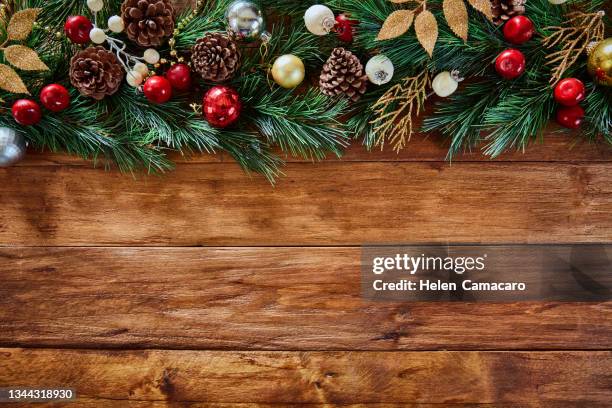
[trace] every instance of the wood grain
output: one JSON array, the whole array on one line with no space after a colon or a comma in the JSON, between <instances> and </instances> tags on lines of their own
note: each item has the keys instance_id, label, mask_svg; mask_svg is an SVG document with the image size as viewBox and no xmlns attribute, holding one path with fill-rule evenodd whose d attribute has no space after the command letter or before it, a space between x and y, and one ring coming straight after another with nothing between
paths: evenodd
<instances>
[{"instance_id":1,"label":"wood grain","mask_svg":"<svg viewBox=\"0 0 612 408\"><path fill-rule=\"evenodd\" d=\"M458 163L453 165L432 163L354 163L349 166L338 163L323 163L316 166L293 163L275 188L260 178L248 179L235 164L205 164L182 167L170 176L135 179L120 174L73 167L41 167L0 169L0 183L3 187L0 211L0 246L93 246L106 245L183 246L360 245L364 243L432 243L461 242L510 243L609 242L612 236L612 171L607 164L554 164Z\"/></svg>"},{"instance_id":2,"label":"wood grain","mask_svg":"<svg viewBox=\"0 0 612 408\"><path fill-rule=\"evenodd\" d=\"M612 303L524 303L502 304L375 302L363 300L360 293L360 248L354 248L48 248L5 249L0 250L3 274L0 290L0 345L36 347L219 349L262 350L413 350L612 349Z\"/></svg>"},{"instance_id":3,"label":"wood grain","mask_svg":"<svg viewBox=\"0 0 612 408\"><path fill-rule=\"evenodd\" d=\"M105 351L0 349L0 385L29 383L44 386L71 385L80 396L88 399L228 403L278 403L282 404L317 403L345 404L356 403L536 403L570 403L586 406L607 403L612 399L612 353L550 352L531 353L457 352L416 353L412 352L311 352L305 353L289 352Z\"/></svg>"}]
</instances>

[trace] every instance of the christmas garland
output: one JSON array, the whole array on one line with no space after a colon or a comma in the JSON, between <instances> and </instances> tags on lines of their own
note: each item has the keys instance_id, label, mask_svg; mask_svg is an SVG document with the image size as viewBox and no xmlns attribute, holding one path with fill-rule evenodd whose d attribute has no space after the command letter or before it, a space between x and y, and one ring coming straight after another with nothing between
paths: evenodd
<instances>
[{"instance_id":1,"label":"christmas garland","mask_svg":"<svg viewBox=\"0 0 612 408\"><path fill-rule=\"evenodd\" d=\"M449 158L461 151L483 145L486 154L496 156L511 148L524 148L545 129L551 117L567 128L581 127L584 137L612 144L610 115L612 62L612 39L605 39L608 21L603 10L604 0L560 5L541 0L426 0L331 0L325 5L304 4L301 0L258 1L200 0L190 9L180 13L171 0L3 0L0 12L0 166L12 165L23 157L27 143L40 150L63 151L129 171L141 168L158 173L172 168L171 153L226 152L248 171L262 173L272 181L279 173L283 155L319 160L330 154L340 156L352 138L363 137L367 148L390 145L397 151L405 147L414 132L438 130L451 139ZM412 121L422 112L426 100L437 98L435 110L420 127Z\"/></svg>"}]
</instances>

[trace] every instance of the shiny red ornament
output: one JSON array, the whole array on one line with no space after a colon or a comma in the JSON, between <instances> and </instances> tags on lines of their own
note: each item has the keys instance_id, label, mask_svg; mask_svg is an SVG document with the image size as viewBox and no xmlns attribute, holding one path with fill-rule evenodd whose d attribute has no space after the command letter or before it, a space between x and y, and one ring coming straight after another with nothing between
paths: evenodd
<instances>
[{"instance_id":1,"label":"shiny red ornament","mask_svg":"<svg viewBox=\"0 0 612 408\"><path fill-rule=\"evenodd\" d=\"M576 129L580 127L583 121L585 116L585 112L583 108L579 106L573 106L571 107L563 107L558 109L556 118L558 123L562 126L566 128L572 129Z\"/></svg>"},{"instance_id":2,"label":"shiny red ornament","mask_svg":"<svg viewBox=\"0 0 612 408\"><path fill-rule=\"evenodd\" d=\"M34 125L39 123L42 117L41 109L39 105L34 101L26 99L20 99L15 102L12 107L12 114L16 122L21 125L25 126L29 126Z\"/></svg>"},{"instance_id":3,"label":"shiny red ornament","mask_svg":"<svg viewBox=\"0 0 612 408\"><path fill-rule=\"evenodd\" d=\"M153 103L158 104L162 104L170 100L172 96L172 86L170 82L165 78L161 76L152 76L146 80L143 89L145 95L148 100Z\"/></svg>"},{"instance_id":4,"label":"shiny red ornament","mask_svg":"<svg viewBox=\"0 0 612 408\"><path fill-rule=\"evenodd\" d=\"M530 19L522 15L519 15L512 18L506 22L503 28L503 32L505 40L513 44L519 45L525 43L531 39L535 33L535 29L534 25Z\"/></svg>"},{"instance_id":5,"label":"shiny red ornament","mask_svg":"<svg viewBox=\"0 0 612 408\"><path fill-rule=\"evenodd\" d=\"M219 128L225 128L237 122L240 116L242 109L242 103L239 94L232 88L224 86L215 86L206 93L203 100L203 114L211 126Z\"/></svg>"},{"instance_id":6,"label":"shiny red ornament","mask_svg":"<svg viewBox=\"0 0 612 408\"><path fill-rule=\"evenodd\" d=\"M576 106L585 99L586 94L586 90L583 82L575 78L567 78L560 81L554 89L554 96L556 101L560 104L567 107Z\"/></svg>"},{"instance_id":7,"label":"shiny red ornament","mask_svg":"<svg viewBox=\"0 0 612 408\"><path fill-rule=\"evenodd\" d=\"M80 44L87 44L90 40L90 32L94 27L91 21L87 17L83 16L69 16L65 24L65 32L67 36L73 43Z\"/></svg>"},{"instance_id":8,"label":"shiny red ornament","mask_svg":"<svg viewBox=\"0 0 612 408\"><path fill-rule=\"evenodd\" d=\"M172 66L166 73L166 78L170 82L172 87L177 90L182 91L187 91L191 89L192 83L191 70L189 66L185 64L180 63Z\"/></svg>"},{"instance_id":9,"label":"shiny red ornament","mask_svg":"<svg viewBox=\"0 0 612 408\"><path fill-rule=\"evenodd\" d=\"M336 32L338 36L341 41L349 43L353 41L355 32L355 27L358 23L358 21L350 19L346 14L341 14L336 17Z\"/></svg>"},{"instance_id":10,"label":"shiny red ornament","mask_svg":"<svg viewBox=\"0 0 612 408\"><path fill-rule=\"evenodd\" d=\"M40 100L43 106L47 109L53 112L59 112L64 110L70 106L70 95L68 90L64 86L57 84L51 84L44 87L41 91L40 96Z\"/></svg>"},{"instance_id":11,"label":"shiny red ornament","mask_svg":"<svg viewBox=\"0 0 612 408\"><path fill-rule=\"evenodd\" d=\"M524 54L520 51L516 49L507 49L498 56L495 62L495 68L499 75L508 80L514 79L520 77L525 72L526 64L526 60Z\"/></svg>"}]
</instances>

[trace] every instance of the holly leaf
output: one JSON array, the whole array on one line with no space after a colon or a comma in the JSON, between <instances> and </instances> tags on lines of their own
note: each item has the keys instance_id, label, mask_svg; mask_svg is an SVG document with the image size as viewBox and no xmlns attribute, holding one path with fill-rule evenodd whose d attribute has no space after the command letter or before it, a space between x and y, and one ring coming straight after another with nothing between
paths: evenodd
<instances>
[{"instance_id":1,"label":"holly leaf","mask_svg":"<svg viewBox=\"0 0 612 408\"><path fill-rule=\"evenodd\" d=\"M0 64L0 88L11 93L22 94L30 94L27 88L18 74L10 67L8 65Z\"/></svg>"},{"instance_id":2,"label":"holly leaf","mask_svg":"<svg viewBox=\"0 0 612 408\"><path fill-rule=\"evenodd\" d=\"M389 15L389 16L384 23L377 37L378 41L393 39L405 34L410 28L414 19L414 12L410 10L398 10Z\"/></svg>"},{"instance_id":3,"label":"holly leaf","mask_svg":"<svg viewBox=\"0 0 612 408\"><path fill-rule=\"evenodd\" d=\"M422 46L431 58L432 56L438 36L438 25L435 17L429 10L425 10L418 14L415 20L415 30L417 39Z\"/></svg>"},{"instance_id":4,"label":"holly leaf","mask_svg":"<svg viewBox=\"0 0 612 408\"><path fill-rule=\"evenodd\" d=\"M12 17L7 28L7 40L21 41L27 39L31 32L34 24L41 10L38 8L30 8L16 12Z\"/></svg>"},{"instance_id":5,"label":"holly leaf","mask_svg":"<svg viewBox=\"0 0 612 408\"><path fill-rule=\"evenodd\" d=\"M19 45L13 45L8 47L4 51L4 55L7 61L18 69L29 71L42 71L49 70L48 66L42 61L40 59L37 52L25 46Z\"/></svg>"},{"instance_id":6,"label":"holly leaf","mask_svg":"<svg viewBox=\"0 0 612 408\"><path fill-rule=\"evenodd\" d=\"M493 17L492 4L490 0L468 0L469 4L475 9L483 14L488 20L492 21Z\"/></svg>"},{"instance_id":7,"label":"holly leaf","mask_svg":"<svg viewBox=\"0 0 612 408\"><path fill-rule=\"evenodd\" d=\"M443 0L443 9L444 15L449 26L454 33L465 42L468 40L468 24L469 24L467 8L463 0Z\"/></svg>"}]
</instances>

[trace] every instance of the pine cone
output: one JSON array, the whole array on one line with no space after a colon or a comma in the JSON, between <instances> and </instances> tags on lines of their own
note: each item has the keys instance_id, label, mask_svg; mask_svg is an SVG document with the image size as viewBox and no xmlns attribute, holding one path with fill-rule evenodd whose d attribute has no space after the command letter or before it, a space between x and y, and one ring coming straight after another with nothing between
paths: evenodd
<instances>
[{"instance_id":1,"label":"pine cone","mask_svg":"<svg viewBox=\"0 0 612 408\"><path fill-rule=\"evenodd\" d=\"M122 18L125 25L128 38L143 47L156 47L161 45L163 40L173 34L175 26L175 11L171 0L125 0L121 6Z\"/></svg>"},{"instance_id":2,"label":"pine cone","mask_svg":"<svg viewBox=\"0 0 612 408\"><path fill-rule=\"evenodd\" d=\"M343 48L336 48L324 66L320 79L320 86L322 93L329 96L344 95L356 103L367 90L368 79L362 64L356 56Z\"/></svg>"},{"instance_id":3,"label":"pine cone","mask_svg":"<svg viewBox=\"0 0 612 408\"><path fill-rule=\"evenodd\" d=\"M214 82L224 82L232 79L241 66L241 55L236 43L226 36L219 33L211 33L198 40L192 50L192 61L193 69L201 75L204 80Z\"/></svg>"},{"instance_id":4,"label":"pine cone","mask_svg":"<svg viewBox=\"0 0 612 408\"><path fill-rule=\"evenodd\" d=\"M504 23L508 20L515 16L524 14L525 10L525 5L527 0L491 0L492 6L493 22L498 25L500 25Z\"/></svg>"},{"instance_id":5,"label":"pine cone","mask_svg":"<svg viewBox=\"0 0 612 408\"><path fill-rule=\"evenodd\" d=\"M100 100L117 92L124 78L124 72L122 67L116 56L111 52L100 46L95 47L90 47L74 55L71 61L71 65L69 74L72 85L79 90L82 95Z\"/></svg>"}]
</instances>

